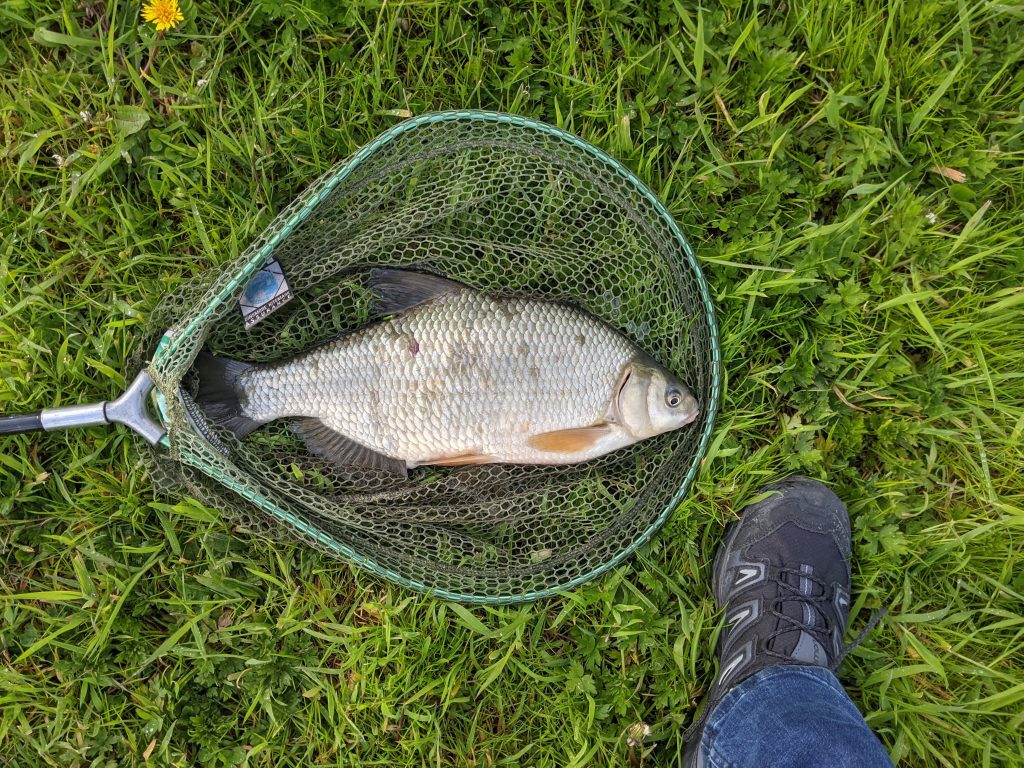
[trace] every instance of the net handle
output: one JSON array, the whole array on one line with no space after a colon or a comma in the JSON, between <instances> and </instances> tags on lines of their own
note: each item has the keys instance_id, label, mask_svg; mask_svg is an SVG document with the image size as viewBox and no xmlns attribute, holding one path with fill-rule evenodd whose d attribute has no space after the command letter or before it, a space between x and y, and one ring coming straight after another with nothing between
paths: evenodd
<instances>
[{"instance_id":1,"label":"net handle","mask_svg":"<svg viewBox=\"0 0 1024 768\"><path fill-rule=\"evenodd\" d=\"M152 445L159 444L166 434L166 430L150 415L146 406L146 399L153 390L154 385L148 373L143 371L135 379L124 393L113 401L48 408L31 413L0 416L0 434L23 434L41 431L49 432L66 429L95 426L117 423L127 426L136 432Z\"/></svg>"}]
</instances>

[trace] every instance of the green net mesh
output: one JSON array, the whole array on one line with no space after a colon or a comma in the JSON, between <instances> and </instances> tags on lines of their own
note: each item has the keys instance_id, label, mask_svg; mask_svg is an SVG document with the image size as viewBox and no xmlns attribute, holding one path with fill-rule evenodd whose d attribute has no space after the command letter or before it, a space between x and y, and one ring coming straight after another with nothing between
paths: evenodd
<instances>
[{"instance_id":1,"label":"green net mesh","mask_svg":"<svg viewBox=\"0 0 1024 768\"><path fill-rule=\"evenodd\" d=\"M687 492L710 437L719 389L719 353L714 316L706 285L689 246L664 208L628 170L587 143L550 126L496 113L452 112L424 116L396 126L313 184L235 262L174 294L152 314L138 364L147 366L160 394L168 437L165 445L145 450L157 487L190 495L225 512L244 527L271 536L289 535L407 586L466 601L503 602L535 598L589 579L624 558L651 535ZM340 468L309 454L285 423L272 423L240 442L206 421L188 398L191 365L201 347L231 358L264 362L285 358L366 322L372 296L366 285L370 266L419 266L486 291L535 295L573 302L607 321L683 378L703 406L697 423L583 465L556 467L496 465L446 469L427 467L412 470L407 481L370 470ZM280 263L296 298L246 332L237 301L248 279L271 255Z\"/></svg>"}]
</instances>

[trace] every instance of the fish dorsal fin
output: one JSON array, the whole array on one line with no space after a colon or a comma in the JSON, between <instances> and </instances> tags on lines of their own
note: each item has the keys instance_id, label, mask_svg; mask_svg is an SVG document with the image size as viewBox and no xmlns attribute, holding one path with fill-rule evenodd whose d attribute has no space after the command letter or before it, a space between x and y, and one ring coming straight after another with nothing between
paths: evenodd
<instances>
[{"instance_id":1,"label":"fish dorsal fin","mask_svg":"<svg viewBox=\"0 0 1024 768\"><path fill-rule=\"evenodd\" d=\"M317 419L307 418L298 420L293 426L293 430L301 437L311 452L342 466L351 467L364 467L389 472L403 477L407 476L407 465L405 461L387 456L363 445L332 429Z\"/></svg>"},{"instance_id":2,"label":"fish dorsal fin","mask_svg":"<svg viewBox=\"0 0 1024 768\"><path fill-rule=\"evenodd\" d=\"M408 270L381 268L373 268L370 273L370 287L377 296L371 310L374 315L383 315L396 314L441 296L454 294L466 290L466 286L454 281L432 274Z\"/></svg>"},{"instance_id":3,"label":"fish dorsal fin","mask_svg":"<svg viewBox=\"0 0 1024 768\"><path fill-rule=\"evenodd\" d=\"M591 448L611 431L609 425L603 422L588 427L560 430L537 434L528 439L528 445L537 450L554 453L573 454L583 452Z\"/></svg>"}]
</instances>

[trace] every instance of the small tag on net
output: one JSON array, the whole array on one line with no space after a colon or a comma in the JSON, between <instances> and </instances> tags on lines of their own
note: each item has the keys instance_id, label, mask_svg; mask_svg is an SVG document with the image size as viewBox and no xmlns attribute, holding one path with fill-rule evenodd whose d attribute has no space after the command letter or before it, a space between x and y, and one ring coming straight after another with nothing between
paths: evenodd
<instances>
[{"instance_id":1,"label":"small tag on net","mask_svg":"<svg viewBox=\"0 0 1024 768\"><path fill-rule=\"evenodd\" d=\"M245 329L249 330L272 313L290 301L293 297L282 269L277 260L271 257L259 272L255 273L243 291L239 302Z\"/></svg>"}]
</instances>

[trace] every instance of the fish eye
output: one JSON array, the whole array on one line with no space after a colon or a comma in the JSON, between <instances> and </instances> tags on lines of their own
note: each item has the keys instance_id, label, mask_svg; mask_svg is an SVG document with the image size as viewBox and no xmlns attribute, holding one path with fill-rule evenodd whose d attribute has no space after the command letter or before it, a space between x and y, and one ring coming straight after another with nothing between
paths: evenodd
<instances>
[{"instance_id":1,"label":"fish eye","mask_svg":"<svg viewBox=\"0 0 1024 768\"><path fill-rule=\"evenodd\" d=\"M668 390L667 389L665 402L669 408L678 408L682 401L682 396L679 390L673 388Z\"/></svg>"}]
</instances>

